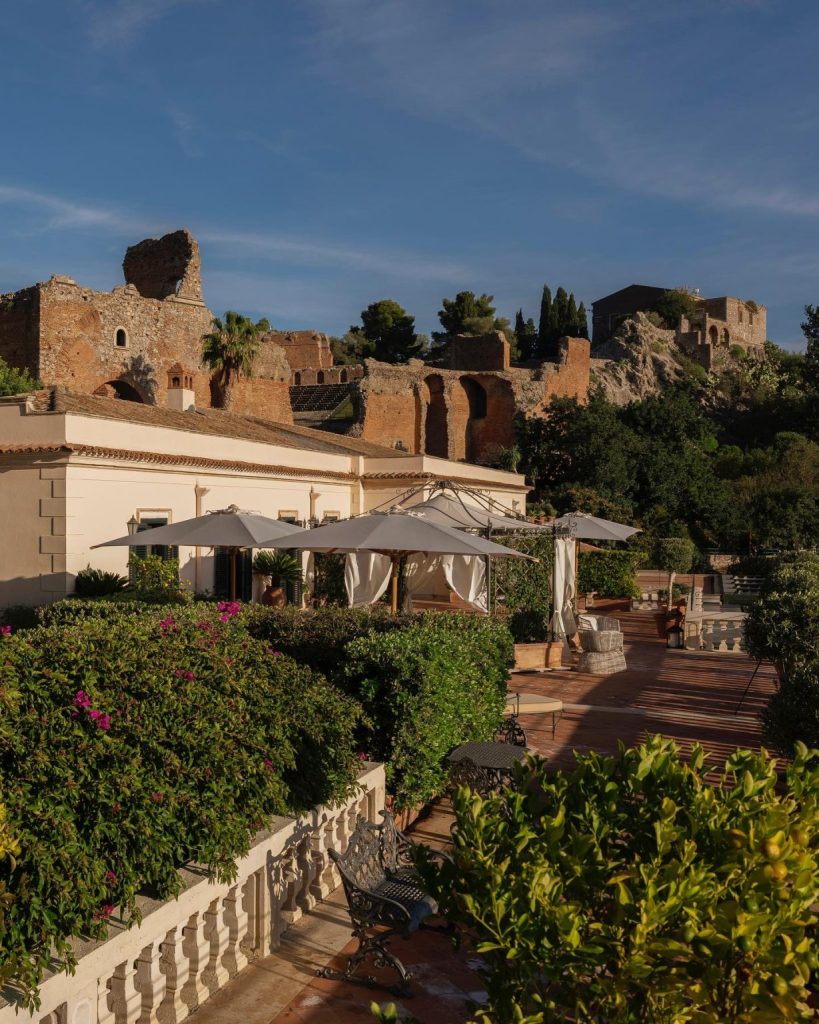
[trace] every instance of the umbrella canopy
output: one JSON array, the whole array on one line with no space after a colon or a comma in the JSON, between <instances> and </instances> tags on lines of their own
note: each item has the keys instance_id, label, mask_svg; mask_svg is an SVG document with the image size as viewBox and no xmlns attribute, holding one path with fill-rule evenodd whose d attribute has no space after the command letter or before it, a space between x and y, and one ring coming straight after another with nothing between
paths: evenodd
<instances>
[{"instance_id":1,"label":"umbrella canopy","mask_svg":"<svg viewBox=\"0 0 819 1024\"><path fill-rule=\"evenodd\" d=\"M461 498L457 493L453 496L439 492L422 502L411 506L412 513L422 516L427 521L460 530L489 528L494 531L507 531L536 532L552 529L531 523L525 520L497 514Z\"/></svg>"},{"instance_id":2,"label":"umbrella canopy","mask_svg":"<svg viewBox=\"0 0 819 1024\"><path fill-rule=\"evenodd\" d=\"M530 557L512 549L431 521L410 511L392 510L388 512L376 512L318 527L299 536L298 547L303 550L331 553L373 552L389 556L393 562L392 583L392 611L397 611L398 564L401 557L409 554L442 555L500 556L523 558ZM262 547L278 548L291 546L286 540L272 537L263 542Z\"/></svg>"},{"instance_id":3,"label":"umbrella canopy","mask_svg":"<svg viewBox=\"0 0 819 1024\"><path fill-rule=\"evenodd\" d=\"M620 541L625 540L640 531L638 529L580 512L570 512L556 519L553 524L559 532L565 532L576 538L595 540L605 540Z\"/></svg>"},{"instance_id":4,"label":"umbrella canopy","mask_svg":"<svg viewBox=\"0 0 819 1024\"><path fill-rule=\"evenodd\" d=\"M261 541L307 532L293 524L269 518L256 513L240 511L235 505L226 509L209 512L201 516L114 539L92 547L119 546L143 546L147 543L154 545L242 548L257 548L270 546ZM297 545L290 544L284 546L293 547Z\"/></svg>"},{"instance_id":5,"label":"umbrella canopy","mask_svg":"<svg viewBox=\"0 0 819 1024\"><path fill-rule=\"evenodd\" d=\"M229 595L231 600L236 600L236 554L239 549L265 547L261 540L273 537L295 536L307 532L290 523L272 519L256 513L240 511L237 506L232 505L225 509L213 511L194 518L117 538L92 547L118 546L139 547L149 544L156 545L202 547L223 547L229 549ZM297 546L289 543L285 547Z\"/></svg>"}]
</instances>

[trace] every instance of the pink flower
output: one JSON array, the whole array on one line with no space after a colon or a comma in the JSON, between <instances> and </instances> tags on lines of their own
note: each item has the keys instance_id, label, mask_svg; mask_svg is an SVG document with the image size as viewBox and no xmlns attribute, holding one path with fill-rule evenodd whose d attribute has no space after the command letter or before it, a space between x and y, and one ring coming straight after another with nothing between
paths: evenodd
<instances>
[{"instance_id":1,"label":"pink flower","mask_svg":"<svg viewBox=\"0 0 819 1024\"><path fill-rule=\"evenodd\" d=\"M231 616L225 613L219 616L219 620L223 623L226 623L230 621Z\"/></svg>"},{"instance_id":2,"label":"pink flower","mask_svg":"<svg viewBox=\"0 0 819 1024\"><path fill-rule=\"evenodd\" d=\"M89 708L91 701L87 694L82 690L78 690L73 701L75 705L80 708Z\"/></svg>"},{"instance_id":3,"label":"pink flower","mask_svg":"<svg viewBox=\"0 0 819 1024\"><path fill-rule=\"evenodd\" d=\"M360 761L367 761L368 759L368 755L364 752L359 752L357 756Z\"/></svg>"},{"instance_id":4,"label":"pink flower","mask_svg":"<svg viewBox=\"0 0 819 1024\"><path fill-rule=\"evenodd\" d=\"M278 650L274 650L272 653L273 658L274 657L282 657L282 652Z\"/></svg>"},{"instance_id":5,"label":"pink flower","mask_svg":"<svg viewBox=\"0 0 819 1024\"><path fill-rule=\"evenodd\" d=\"M267 758L265 758L263 762L264 767L270 771L273 767L273 763L271 759Z\"/></svg>"},{"instance_id":6,"label":"pink flower","mask_svg":"<svg viewBox=\"0 0 819 1024\"><path fill-rule=\"evenodd\" d=\"M100 909L97 913L97 918L103 920L108 919L113 913L116 907L112 904L103 904Z\"/></svg>"},{"instance_id":7,"label":"pink flower","mask_svg":"<svg viewBox=\"0 0 819 1024\"><path fill-rule=\"evenodd\" d=\"M151 799L154 803L158 803L162 802L163 798L163 794L159 792L154 792L151 797Z\"/></svg>"},{"instance_id":8,"label":"pink flower","mask_svg":"<svg viewBox=\"0 0 819 1024\"><path fill-rule=\"evenodd\" d=\"M176 624L173 616L168 616L159 622L159 626L162 631L168 631L174 629Z\"/></svg>"},{"instance_id":9,"label":"pink flower","mask_svg":"<svg viewBox=\"0 0 819 1024\"><path fill-rule=\"evenodd\" d=\"M193 672L181 669L177 669L173 672L176 677L183 678L188 681L192 681L196 678Z\"/></svg>"},{"instance_id":10,"label":"pink flower","mask_svg":"<svg viewBox=\"0 0 819 1024\"><path fill-rule=\"evenodd\" d=\"M111 717L106 713L101 715L96 721L99 728L103 731L109 731L111 724Z\"/></svg>"},{"instance_id":11,"label":"pink flower","mask_svg":"<svg viewBox=\"0 0 819 1024\"><path fill-rule=\"evenodd\" d=\"M115 885L117 882L117 875L113 870L109 869L106 873L105 877L106 881L110 885Z\"/></svg>"},{"instance_id":12,"label":"pink flower","mask_svg":"<svg viewBox=\"0 0 819 1024\"><path fill-rule=\"evenodd\" d=\"M79 713L76 709L72 709L70 713L70 717L74 720L75 720L79 717Z\"/></svg>"},{"instance_id":13,"label":"pink flower","mask_svg":"<svg viewBox=\"0 0 819 1024\"><path fill-rule=\"evenodd\" d=\"M218 611L222 613L219 618L223 622L227 622L231 618L241 613L241 604L237 601L220 601L217 606Z\"/></svg>"},{"instance_id":14,"label":"pink flower","mask_svg":"<svg viewBox=\"0 0 819 1024\"><path fill-rule=\"evenodd\" d=\"M102 716L102 712L96 709L91 709L88 713L91 720L97 722Z\"/></svg>"},{"instance_id":15,"label":"pink flower","mask_svg":"<svg viewBox=\"0 0 819 1024\"><path fill-rule=\"evenodd\" d=\"M12 631L12 627L9 625L0 626L0 635L11 635Z\"/></svg>"}]
</instances>

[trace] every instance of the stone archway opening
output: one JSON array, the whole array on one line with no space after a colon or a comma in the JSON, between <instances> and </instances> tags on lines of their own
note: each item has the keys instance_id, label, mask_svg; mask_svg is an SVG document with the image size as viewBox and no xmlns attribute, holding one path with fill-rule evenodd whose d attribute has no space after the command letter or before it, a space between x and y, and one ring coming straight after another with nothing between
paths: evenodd
<instances>
[{"instance_id":1,"label":"stone archway opening","mask_svg":"<svg viewBox=\"0 0 819 1024\"><path fill-rule=\"evenodd\" d=\"M712 325L709 329L709 340L712 345L717 345L719 341L719 331L716 325Z\"/></svg>"},{"instance_id":2,"label":"stone archway opening","mask_svg":"<svg viewBox=\"0 0 819 1024\"><path fill-rule=\"evenodd\" d=\"M467 462L475 462L482 455L483 441L483 428L487 415L487 392L484 386L477 380L471 377L462 377L460 383L466 398L467 408L464 437L464 455Z\"/></svg>"},{"instance_id":3,"label":"stone archway opening","mask_svg":"<svg viewBox=\"0 0 819 1024\"><path fill-rule=\"evenodd\" d=\"M425 379L428 396L425 418L424 443L424 450L426 454L437 457L448 458L448 437L447 414L443 378L439 375L431 375Z\"/></svg>"},{"instance_id":4,"label":"stone archway opening","mask_svg":"<svg viewBox=\"0 0 819 1024\"><path fill-rule=\"evenodd\" d=\"M137 389L129 382L119 379L107 381L95 390L94 394L103 397L109 397L141 404L145 404L145 400Z\"/></svg>"},{"instance_id":5,"label":"stone archway opening","mask_svg":"<svg viewBox=\"0 0 819 1024\"><path fill-rule=\"evenodd\" d=\"M722 342L724 346L728 347L730 343L730 335L728 329L724 328L722 332Z\"/></svg>"}]
</instances>

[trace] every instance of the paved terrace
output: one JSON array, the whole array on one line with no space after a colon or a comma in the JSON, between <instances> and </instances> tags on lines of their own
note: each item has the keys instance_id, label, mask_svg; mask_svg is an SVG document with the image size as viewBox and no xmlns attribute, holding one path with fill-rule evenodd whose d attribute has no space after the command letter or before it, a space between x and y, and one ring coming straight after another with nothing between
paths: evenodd
<instances>
[{"instance_id":1,"label":"paved terrace","mask_svg":"<svg viewBox=\"0 0 819 1024\"><path fill-rule=\"evenodd\" d=\"M566 708L553 740L550 716L521 716L530 746L558 766L571 767L574 751L616 752L618 739L631 746L652 732L672 736L686 753L696 741L719 761L739 745L757 748L762 744L758 716L774 686L772 667L762 665L738 715L734 712L755 665L746 655L669 650L658 636L652 613L629 613L620 606L600 603L593 611L618 616L623 629L628 670L608 677L597 677L564 670L547 673L514 673L509 688L561 698ZM386 992L315 977L315 969L329 963L338 968L354 947L340 889L288 932L278 952L250 966L195 1014L197 1024L360 1024L374 1020L368 1011L371 1000L385 1003L394 999ZM464 1024L469 1018L468 999L480 1000L483 986L476 970L480 961L468 947L455 953L447 936L426 931L406 942L396 941L396 952L414 974L415 997L397 1004L424 1024ZM452 819L447 801L442 801L411 830L418 840L439 846L446 844ZM374 972L392 984L394 974Z\"/></svg>"}]
</instances>

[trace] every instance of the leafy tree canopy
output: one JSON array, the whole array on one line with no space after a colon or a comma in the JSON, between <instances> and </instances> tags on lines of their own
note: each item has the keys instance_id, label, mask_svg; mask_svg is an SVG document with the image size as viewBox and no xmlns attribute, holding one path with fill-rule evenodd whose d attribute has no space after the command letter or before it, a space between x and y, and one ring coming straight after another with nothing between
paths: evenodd
<instances>
[{"instance_id":1,"label":"leafy tree canopy","mask_svg":"<svg viewBox=\"0 0 819 1024\"><path fill-rule=\"evenodd\" d=\"M385 362L400 363L422 355L425 347L423 341L415 332L415 318L406 312L401 305L392 299L382 299L369 305L361 314L362 327L351 327L351 333L359 333L370 346L372 351L367 353Z\"/></svg>"},{"instance_id":2,"label":"leafy tree canopy","mask_svg":"<svg viewBox=\"0 0 819 1024\"><path fill-rule=\"evenodd\" d=\"M27 370L21 370L8 365L4 359L0 358L0 396L10 396L24 394L38 389L41 385L37 379L31 376Z\"/></svg>"},{"instance_id":3,"label":"leafy tree canopy","mask_svg":"<svg viewBox=\"0 0 819 1024\"><path fill-rule=\"evenodd\" d=\"M684 289L670 289L664 293L656 303L654 309L660 316L668 329L674 329L679 325L681 318L690 319L697 311L697 302L695 296L690 292Z\"/></svg>"},{"instance_id":4,"label":"leafy tree canopy","mask_svg":"<svg viewBox=\"0 0 819 1024\"><path fill-rule=\"evenodd\" d=\"M445 298L442 301L442 308L438 313L439 320L446 333L450 335L463 334L480 335L494 329L495 309L493 305L493 296L484 293L479 296L470 291L462 291L457 294L454 300Z\"/></svg>"}]
</instances>

